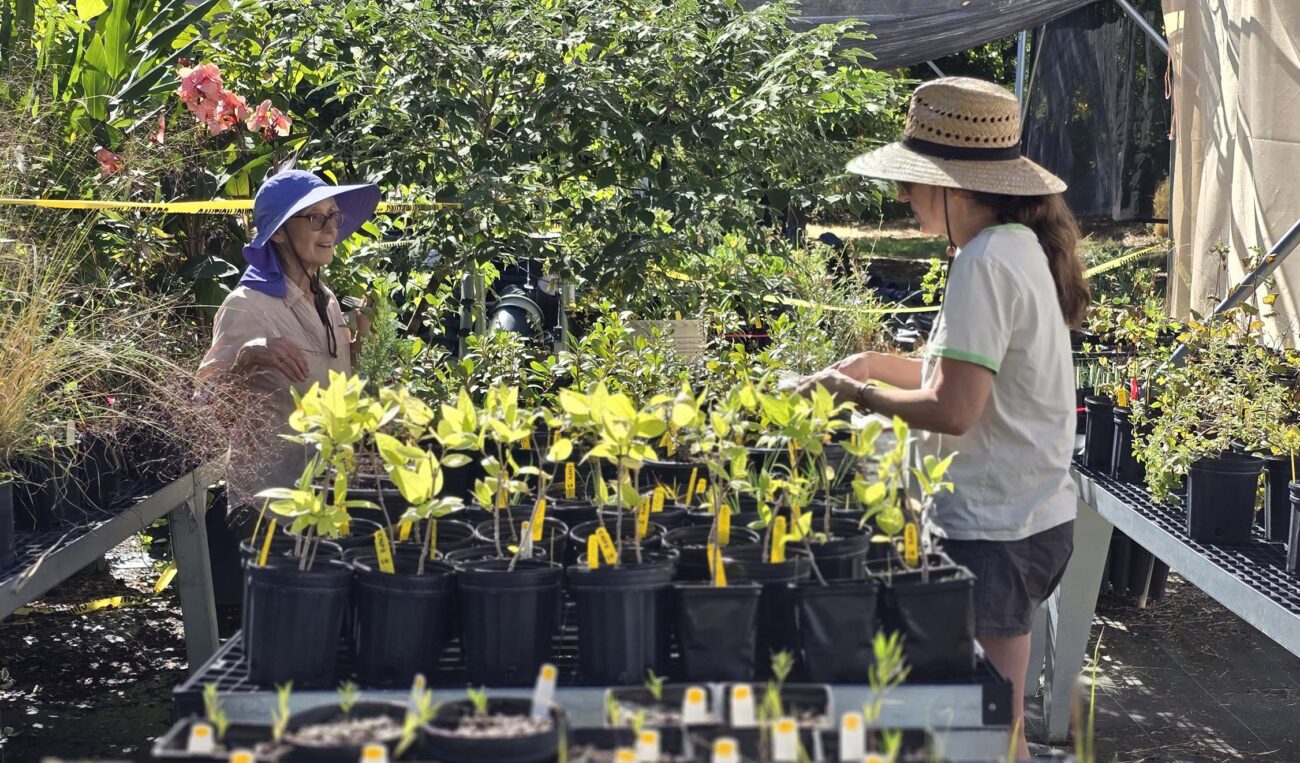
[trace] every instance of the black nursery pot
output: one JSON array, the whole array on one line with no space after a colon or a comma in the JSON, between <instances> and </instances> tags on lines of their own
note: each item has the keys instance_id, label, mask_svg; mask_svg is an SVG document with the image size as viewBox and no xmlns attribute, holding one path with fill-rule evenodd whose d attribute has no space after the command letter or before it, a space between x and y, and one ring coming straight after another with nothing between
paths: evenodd
<instances>
[{"instance_id":1,"label":"black nursery pot","mask_svg":"<svg viewBox=\"0 0 1300 763\"><path fill-rule=\"evenodd\" d=\"M1261 519L1268 540L1274 542L1284 542L1288 540L1290 527L1291 507L1289 492L1291 469L1289 456L1268 456L1263 459L1266 471L1266 497Z\"/></svg>"},{"instance_id":2,"label":"black nursery pot","mask_svg":"<svg viewBox=\"0 0 1300 763\"><path fill-rule=\"evenodd\" d=\"M1113 446L1114 428L1113 405L1108 399L1089 396L1084 401L1086 419L1083 457L1084 465L1089 468L1109 473Z\"/></svg>"},{"instance_id":3,"label":"black nursery pot","mask_svg":"<svg viewBox=\"0 0 1300 763\"><path fill-rule=\"evenodd\" d=\"M585 555L589 539L601 526L601 522L597 520L577 525L570 530L566 564L575 564L580 556ZM659 543L666 531L663 526L651 521L642 540L642 548L653 548ZM636 528L635 517L629 512L624 515L621 535L625 549L635 540ZM611 537L617 544L616 530L617 523L606 521L605 526Z\"/></svg>"},{"instance_id":4,"label":"black nursery pot","mask_svg":"<svg viewBox=\"0 0 1300 763\"><path fill-rule=\"evenodd\" d=\"M763 587L759 607L756 654L756 674L763 679L771 675L770 657L777 652L797 650L799 641L795 611L796 601L794 589L790 584L808 579L811 574L810 560L805 550L787 547L787 560L776 564L762 562L762 546L753 546L729 548L724 555L726 574L730 583L750 581L759 583Z\"/></svg>"},{"instance_id":5,"label":"black nursery pot","mask_svg":"<svg viewBox=\"0 0 1300 763\"><path fill-rule=\"evenodd\" d=\"M250 565L246 567L244 642L250 682L267 687L290 681L297 687L333 687L335 682L335 666L345 614L348 608L353 576L353 569L331 563L338 558L338 551L329 552L322 546L311 570L299 571L295 558L271 557L265 567Z\"/></svg>"},{"instance_id":6,"label":"black nursery pot","mask_svg":"<svg viewBox=\"0 0 1300 763\"><path fill-rule=\"evenodd\" d=\"M966 568L957 565L941 553L930 556L929 580L923 581L920 569L889 573L885 564L871 569L882 585L881 626L888 632L898 631L903 634L904 652L914 680L966 679L972 674L975 665L973 588L974 578Z\"/></svg>"},{"instance_id":7,"label":"black nursery pot","mask_svg":"<svg viewBox=\"0 0 1300 763\"><path fill-rule=\"evenodd\" d=\"M16 529L23 531L44 531L79 522L85 518L81 502L84 496L76 476L81 470L73 465L77 457L71 448L61 446L36 458L15 459L11 467L18 476L13 485L13 504Z\"/></svg>"},{"instance_id":8,"label":"black nursery pot","mask_svg":"<svg viewBox=\"0 0 1300 763\"><path fill-rule=\"evenodd\" d=\"M1293 482L1289 484L1290 516L1286 560L1286 569L1293 575L1300 575L1300 483Z\"/></svg>"},{"instance_id":9,"label":"black nursery pot","mask_svg":"<svg viewBox=\"0 0 1300 763\"><path fill-rule=\"evenodd\" d=\"M335 702L293 713L288 721L283 739L288 749L278 760L288 763L304 762L317 763L355 763L360 760L364 744L354 745L318 746L302 744L293 739L296 733L307 727L330 723L343 718L342 712ZM401 702L357 702L350 710L347 717L362 719L387 716L400 726L404 721L407 708ZM382 744L392 752L397 740L374 740L372 744Z\"/></svg>"},{"instance_id":10,"label":"black nursery pot","mask_svg":"<svg viewBox=\"0 0 1300 763\"><path fill-rule=\"evenodd\" d=\"M510 571L511 560L484 560L463 563L457 579L462 649L468 674L478 683L496 687L533 685L540 665L550 658L552 640L558 621L563 570L559 565L537 560L519 560Z\"/></svg>"},{"instance_id":11,"label":"black nursery pot","mask_svg":"<svg viewBox=\"0 0 1300 763\"><path fill-rule=\"evenodd\" d=\"M15 533L13 503L13 482L11 478L5 477L0 477L0 570L6 569L15 563Z\"/></svg>"},{"instance_id":12,"label":"black nursery pot","mask_svg":"<svg viewBox=\"0 0 1300 763\"><path fill-rule=\"evenodd\" d=\"M683 504L667 502L661 511L651 513L650 517L652 522L662 526L668 531L684 524L688 513L688 508ZM597 516L611 526L616 522L619 512L614 509L601 509ZM629 516L630 512L623 512L625 523Z\"/></svg>"},{"instance_id":13,"label":"black nursery pot","mask_svg":"<svg viewBox=\"0 0 1300 763\"><path fill-rule=\"evenodd\" d=\"M358 677L364 686L409 686L417 673L432 676L445 646L455 631L452 620L452 606L455 589L455 571L450 565L425 559L424 574L417 574L421 549L399 549L394 552L395 574L380 572L374 553L359 557L352 562L356 572L355 663Z\"/></svg>"},{"instance_id":14,"label":"black nursery pot","mask_svg":"<svg viewBox=\"0 0 1300 763\"><path fill-rule=\"evenodd\" d=\"M1117 406L1112 409L1114 426L1109 473L1112 478L1125 483L1140 484L1145 481L1145 466L1133 455L1133 434L1130 408Z\"/></svg>"},{"instance_id":15,"label":"black nursery pot","mask_svg":"<svg viewBox=\"0 0 1300 763\"><path fill-rule=\"evenodd\" d=\"M1187 531L1192 540L1203 543L1226 545L1238 545L1250 542L1254 519L1254 508L1256 489L1263 462L1254 456L1226 454L1218 458L1204 458L1192 464L1188 477Z\"/></svg>"},{"instance_id":16,"label":"black nursery pot","mask_svg":"<svg viewBox=\"0 0 1300 763\"><path fill-rule=\"evenodd\" d=\"M558 708L552 707L550 713L552 721L551 728L545 732L515 737L477 737L457 736L446 732L457 727L460 719L473 713L474 709L467 700L442 705L433 720L423 728L422 744L428 756L442 763L542 763L554 760L557 755L559 736L562 732L563 717ZM531 713L531 699L488 698L488 715L509 715L526 716Z\"/></svg>"},{"instance_id":17,"label":"black nursery pot","mask_svg":"<svg viewBox=\"0 0 1300 763\"><path fill-rule=\"evenodd\" d=\"M568 588L578 607L578 652L580 673L585 683L611 685L634 685L645 681L649 670L663 676L669 672L670 627L668 618L675 555L643 551L641 563L636 563L634 552L625 550L619 567L607 566L591 569L581 562L567 570Z\"/></svg>"},{"instance_id":18,"label":"black nursery pot","mask_svg":"<svg viewBox=\"0 0 1300 763\"><path fill-rule=\"evenodd\" d=\"M826 580L862 580L866 578L865 564L875 551L879 551L878 555L888 554L884 544L872 544L870 531L861 528L856 520L841 518L831 518L829 529L830 540L824 543L811 542L810 547L818 568ZM813 521L813 531L822 532L825 526L819 515Z\"/></svg>"},{"instance_id":19,"label":"black nursery pot","mask_svg":"<svg viewBox=\"0 0 1300 763\"><path fill-rule=\"evenodd\" d=\"M803 668L809 681L830 683L865 683L874 659L872 642L879 625L878 602L879 584L876 580L834 580L825 585L812 581L797 586L797 609Z\"/></svg>"},{"instance_id":20,"label":"black nursery pot","mask_svg":"<svg viewBox=\"0 0 1300 763\"><path fill-rule=\"evenodd\" d=\"M708 476L707 468L701 464L689 462L646 460L639 473L639 488L650 489L660 485L670 488L676 495L684 497L687 493L690 480L693 473L697 481Z\"/></svg>"},{"instance_id":21,"label":"black nursery pot","mask_svg":"<svg viewBox=\"0 0 1300 763\"><path fill-rule=\"evenodd\" d=\"M547 515L543 521L542 539L533 542L534 549L540 549L546 552L546 557L558 562L568 558L569 536L569 528L563 521ZM513 516L509 518L502 516L500 520L501 544L503 548L510 545L517 545L521 536L519 534L523 522L529 519L532 507L516 507ZM493 546L497 520L491 519L479 523L475 528L475 535L479 542Z\"/></svg>"},{"instance_id":22,"label":"black nursery pot","mask_svg":"<svg viewBox=\"0 0 1300 763\"><path fill-rule=\"evenodd\" d=\"M706 581L711 578L708 566L707 552L708 540L712 530L711 525L689 525L669 530L663 537L662 543L663 547L676 550L679 554L676 571L676 579L683 582L698 581ZM747 528L732 526L728 545L725 549L759 544L760 534Z\"/></svg>"},{"instance_id":23,"label":"black nursery pot","mask_svg":"<svg viewBox=\"0 0 1300 763\"><path fill-rule=\"evenodd\" d=\"M185 761L189 763L228 763L231 749L255 749L259 744L272 742L272 731L269 725L257 724L231 723L221 741L222 745L225 749L210 753L192 753L188 751L188 742L193 724L206 720L198 717L188 717L177 722L162 736L157 739L151 751L151 756L153 760ZM351 760L360 759L359 754Z\"/></svg>"},{"instance_id":24,"label":"black nursery pot","mask_svg":"<svg viewBox=\"0 0 1300 763\"><path fill-rule=\"evenodd\" d=\"M679 583L674 586L677 596L677 638L682 680L694 682L729 681L746 681L752 679L757 645L756 624L762 588L756 583L738 583L720 587L705 583Z\"/></svg>"}]
</instances>

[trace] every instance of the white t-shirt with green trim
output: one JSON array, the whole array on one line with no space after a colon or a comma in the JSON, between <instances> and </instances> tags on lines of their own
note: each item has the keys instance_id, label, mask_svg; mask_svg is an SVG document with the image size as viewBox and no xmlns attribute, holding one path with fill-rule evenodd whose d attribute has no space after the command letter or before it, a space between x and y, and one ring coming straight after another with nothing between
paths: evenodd
<instances>
[{"instance_id":1,"label":"white t-shirt with green trim","mask_svg":"<svg viewBox=\"0 0 1300 763\"><path fill-rule=\"evenodd\" d=\"M1034 232L1016 224L990 227L976 235L955 256L949 271L945 296L923 361L922 388L932 386L940 357L975 363L994 372L991 394L978 421L962 437L923 432L917 440L920 453L941 457L957 452L948 474L955 491L936 495L933 517L936 535L962 540L1019 540L1074 519L1078 504L1069 470L1075 438L1075 388L1069 332L1062 315L1045 254Z\"/></svg>"}]
</instances>

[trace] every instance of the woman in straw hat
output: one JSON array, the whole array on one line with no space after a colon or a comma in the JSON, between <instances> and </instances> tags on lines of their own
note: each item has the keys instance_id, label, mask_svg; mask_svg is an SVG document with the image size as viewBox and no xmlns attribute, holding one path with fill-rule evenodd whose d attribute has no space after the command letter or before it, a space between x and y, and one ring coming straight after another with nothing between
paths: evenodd
<instances>
[{"instance_id":1,"label":"woman in straw hat","mask_svg":"<svg viewBox=\"0 0 1300 763\"><path fill-rule=\"evenodd\" d=\"M945 551L975 574L976 635L990 659L1013 683L1016 722L1023 719L1023 687L1029 658L1031 625L1037 608L1058 585L1072 550L1076 495L1069 471L1075 433L1074 384L1069 329L1082 323L1090 297L1077 252L1078 225L1060 195L1066 184L1020 154L1019 104L1013 95L995 84L969 78L944 78L920 85L911 100L902 140L855 158L847 166L852 173L895 181L900 201L909 201L923 232L946 237L952 260L943 304L922 359L872 352L855 355L800 381L801 391L820 385L865 409L899 416L919 430L920 453L943 457L956 453L949 472L955 491L935 497L932 528ZM1021 727L1018 742L1021 758L1028 755ZM874 378L893 388L868 386Z\"/></svg>"}]
</instances>

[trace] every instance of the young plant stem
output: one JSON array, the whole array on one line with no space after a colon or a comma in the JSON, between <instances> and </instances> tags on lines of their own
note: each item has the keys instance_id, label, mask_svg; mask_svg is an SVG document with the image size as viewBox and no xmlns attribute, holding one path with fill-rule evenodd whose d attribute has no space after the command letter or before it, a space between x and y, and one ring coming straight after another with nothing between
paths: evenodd
<instances>
[{"instance_id":1,"label":"young plant stem","mask_svg":"<svg viewBox=\"0 0 1300 763\"><path fill-rule=\"evenodd\" d=\"M494 504L491 508L493 516L494 529L493 534L496 552L498 558L503 556L500 533L500 515L499 508L502 502L501 498L504 494L504 486L503 481L505 473L505 466L502 445L498 442L496 447L498 458L497 493L495 497Z\"/></svg>"},{"instance_id":2,"label":"young plant stem","mask_svg":"<svg viewBox=\"0 0 1300 763\"><path fill-rule=\"evenodd\" d=\"M622 532L623 514L622 495L621 488L626 476L626 468L620 456L618 468L618 481L616 487L616 503L617 511L616 522L617 556L614 566L617 567L621 565L623 550L623 536Z\"/></svg>"},{"instance_id":3,"label":"young plant stem","mask_svg":"<svg viewBox=\"0 0 1300 763\"><path fill-rule=\"evenodd\" d=\"M381 479L382 468L380 464L382 460L376 450L371 461L375 487L379 505L386 525L389 537L393 539L397 537L388 514L386 507L384 494L385 492L383 483Z\"/></svg>"},{"instance_id":4,"label":"young plant stem","mask_svg":"<svg viewBox=\"0 0 1300 763\"><path fill-rule=\"evenodd\" d=\"M425 532L423 541L420 546L421 551L417 566L417 575L423 575L425 568L425 562L430 553L429 542L432 537L432 532ZM431 518L427 522L432 523L435 519Z\"/></svg>"}]
</instances>

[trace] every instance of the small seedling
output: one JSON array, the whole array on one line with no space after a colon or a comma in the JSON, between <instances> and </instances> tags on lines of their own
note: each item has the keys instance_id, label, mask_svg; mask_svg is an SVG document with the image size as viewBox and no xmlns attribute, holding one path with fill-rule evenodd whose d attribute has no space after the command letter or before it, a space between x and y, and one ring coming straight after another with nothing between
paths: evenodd
<instances>
[{"instance_id":1,"label":"small seedling","mask_svg":"<svg viewBox=\"0 0 1300 763\"><path fill-rule=\"evenodd\" d=\"M339 706L344 715L348 716L360 697L360 691L358 686L352 681L346 681L338 688Z\"/></svg>"},{"instance_id":2,"label":"small seedling","mask_svg":"<svg viewBox=\"0 0 1300 763\"><path fill-rule=\"evenodd\" d=\"M644 685L647 690L656 702L662 702L663 688L665 680L663 677L657 676L653 670L647 670L647 678Z\"/></svg>"},{"instance_id":3,"label":"small seedling","mask_svg":"<svg viewBox=\"0 0 1300 763\"><path fill-rule=\"evenodd\" d=\"M229 719L222 706L217 687L215 683L209 683L204 686L203 693L203 699L206 719L213 726L218 741L222 740L229 725Z\"/></svg>"},{"instance_id":4,"label":"small seedling","mask_svg":"<svg viewBox=\"0 0 1300 763\"><path fill-rule=\"evenodd\" d=\"M609 726L616 727L621 725L623 712L621 706L612 694L606 695L606 714Z\"/></svg>"},{"instance_id":5,"label":"small seedling","mask_svg":"<svg viewBox=\"0 0 1300 763\"><path fill-rule=\"evenodd\" d=\"M395 751L398 757L404 754L417 739L420 729L434 718L437 713L439 706L433 702L433 695L431 689L412 693L411 703L407 710L404 720L402 733Z\"/></svg>"},{"instance_id":6,"label":"small seedling","mask_svg":"<svg viewBox=\"0 0 1300 763\"><path fill-rule=\"evenodd\" d=\"M277 707L272 709L272 732L274 741L279 742L287 729L290 716L289 702L292 689L292 681L276 686L277 700Z\"/></svg>"},{"instance_id":7,"label":"small seedling","mask_svg":"<svg viewBox=\"0 0 1300 763\"><path fill-rule=\"evenodd\" d=\"M784 683L794 668L794 658L791 652L782 651L772 655L771 668L775 681L768 681L759 710L760 720L764 726L769 722L773 722L784 715L781 699L781 690Z\"/></svg>"},{"instance_id":8,"label":"small seedling","mask_svg":"<svg viewBox=\"0 0 1300 763\"><path fill-rule=\"evenodd\" d=\"M487 715L488 711L488 698L486 690L483 686L478 689L470 688L467 689L468 698L472 705L477 716L482 717Z\"/></svg>"}]
</instances>

